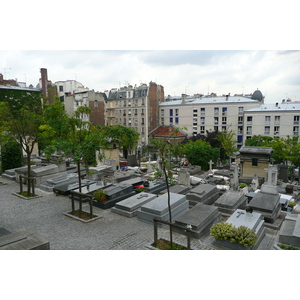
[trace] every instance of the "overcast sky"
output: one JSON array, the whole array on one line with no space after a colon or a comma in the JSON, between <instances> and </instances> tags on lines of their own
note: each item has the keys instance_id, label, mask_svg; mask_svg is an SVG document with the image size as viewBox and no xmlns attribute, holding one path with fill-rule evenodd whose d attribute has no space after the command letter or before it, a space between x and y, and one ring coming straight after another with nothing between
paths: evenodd
<instances>
[{"instance_id":1,"label":"overcast sky","mask_svg":"<svg viewBox=\"0 0 300 300\"><path fill-rule=\"evenodd\" d=\"M153 81L164 86L165 95L174 95L202 93L233 94L252 93L257 89L261 90L267 103L275 103L287 98L300 102L300 50L299 30L299 21L297 1L273 2L271 8L269 1L254 0L250 1L222 0L172 2L171 7L169 1L153 0L146 5L136 0L111 0L97 5L95 1L87 0L82 3L53 0L50 5L41 7L39 0L16 1L13 19L9 13L1 14L0 72L4 74L6 79L15 79L36 86L40 77L40 68L48 68L48 80L54 81L77 80L85 86L96 91L103 91L127 85L137 85ZM7 2L2 4L3 11L9 12L12 5Z\"/></svg>"},{"instance_id":2,"label":"overcast sky","mask_svg":"<svg viewBox=\"0 0 300 300\"><path fill-rule=\"evenodd\" d=\"M48 68L48 79L53 82L75 79L90 89L97 91L102 91L120 87L129 84L133 85L153 81L164 86L165 95L180 95L184 93L191 95L197 93L205 94L214 92L220 95L230 93L252 93L258 88L265 96L266 103L274 103L286 98L300 101L300 51L277 51L195 50L155 50L151 51L133 50L117 50L113 51L105 50L82 50L40 51L36 50L30 51L15 50L7 51L1 50L0 55L0 71L4 74L6 79L17 79L22 82L36 86L40 77L40 68Z\"/></svg>"}]
</instances>

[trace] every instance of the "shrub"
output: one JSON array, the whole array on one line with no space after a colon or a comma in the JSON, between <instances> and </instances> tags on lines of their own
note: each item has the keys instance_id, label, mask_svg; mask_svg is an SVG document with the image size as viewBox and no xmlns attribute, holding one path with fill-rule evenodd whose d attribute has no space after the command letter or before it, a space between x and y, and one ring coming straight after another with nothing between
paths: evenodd
<instances>
[{"instance_id":1,"label":"shrub","mask_svg":"<svg viewBox=\"0 0 300 300\"><path fill-rule=\"evenodd\" d=\"M288 205L289 207L293 208L296 204L296 202L292 201L290 201Z\"/></svg>"},{"instance_id":2,"label":"shrub","mask_svg":"<svg viewBox=\"0 0 300 300\"><path fill-rule=\"evenodd\" d=\"M248 185L244 183L240 183L239 186L242 190L244 187L248 187Z\"/></svg>"},{"instance_id":3,"label":"shrub","mask_svg":"<svg viewBox=\"0 0 300 300\"><path fill-rule=\"evenodd\" d=\"M233 226L232 224L224 222L222 222L213 225L210 230L210 235L214 237L215 239L226 240L228 239L231 243L238 243L246 247L254 245L256 242L258 237L255 233L254 231L247 227L243 226L238 227L238 228Z\"/></svg>"},{"instance_id":4,"label":"shrub","mask_svg":"<svg viewBox=\"0 0 300 300\"><path fill-rule=\"evenodd\" d=\"M22 150L21 146L18 142L13 139L10 140L1 147L1 153L2 171L4 172L5 170L17 168L22 166L23 165L22 156Z\"/></svg>"},{"instance_id":5,"label":"shrub","mask_svg":"<svg viewBox=\"0 0 300 300\"><path fill-rule=\"evenodd\" d=\"M100 189L98 190L95 192L94 192L93 196L97 201L101 202L105 202L106 200L107 194L104 190Z\"/></svg>"}]
</instances>

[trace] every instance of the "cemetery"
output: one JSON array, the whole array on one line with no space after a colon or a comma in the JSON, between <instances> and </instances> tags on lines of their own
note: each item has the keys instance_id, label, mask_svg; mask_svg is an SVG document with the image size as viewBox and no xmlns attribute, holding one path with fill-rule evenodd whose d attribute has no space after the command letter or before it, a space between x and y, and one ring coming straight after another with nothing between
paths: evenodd
<instances>
[{"instance_id":1,"label":"cemetery","mask_svg":"<svg viewBox=\"0 0 300 300\"><path fill-rule=\"evenodd\" d=\"M118 166L118 162L112 159L106 159L100 164L87 170L83 168L79 186L78 172L74 165L53 159L47 162L41 159L41 163L32 166L32 173L34 188L48 195L53 195L68 200L69 212L61 211L62 215L67 216L80 223L99 224L108 217L112 220L119 219L132 223L134 228L145 226L149 232L153 231L155 225L159 227L159 232L169 233L171 225L175 240L188 238L189 247L196 249L237 250L280 250L279 244L289 245L300 249L300 224L298 200L299 190L298 186L278 180L281 169L280 177L284 179L283 169L271 164L261 170L258 177L255 173L250 179L250 171L246 170L247 164L245 163L242 170L240 165L233 163L228 168L214 169L210 160L208 172L201 171L201 166L184 165L176 167L172 184L169 185L172 225L169 224L168 190L165 177L157 178L153 170L160 165L149 158L149 162L138 165L135 157L130 156L130 167L123 163ZM0 249L35 249L51 249L51 243L28 231L12 233L0 227ZM26 185L27 167L7 170L1 177L7 181L16 182L16 187ZM229 232L225 238L218 235L218 228L225 228ZM245 162L249 162L250 149L242 157ZM262 151L264 167L267 154ZM149 249L149 245L145 243L145 249ZM249 184L245 184L245 175ZM38 247L39 240L43 241ZM80 209L74 209L79 205ZM23 246L25 239L27 244Z\"/></svg>"}]
</instances>

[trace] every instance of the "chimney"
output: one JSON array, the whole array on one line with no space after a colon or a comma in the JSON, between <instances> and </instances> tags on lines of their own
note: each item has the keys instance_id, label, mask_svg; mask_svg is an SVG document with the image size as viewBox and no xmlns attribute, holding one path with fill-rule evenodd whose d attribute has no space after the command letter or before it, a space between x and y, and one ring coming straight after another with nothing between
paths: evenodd
<instances>
[{"instance_id":1,"label":"chimney","mask_svg":"<svg viewBox=\"0 0 300 300\"><path fill-rule=\"evenodd\" d=\"M43 68L40 69L41 75L42 90L42 94L43 93L45 97L48 97L48 91L47 87L48 83L47 73L47 69Z\"/></svg>"},{"instance_id":2,"label":"chimney","mask_svg":"<svg viewBox=\"0 0 300 300\"><path fill-rule=\"evenodd\" d=\"M278 103L276 103L276 107L278 107Z\"/></svg>"},{"instance_id":3,"label":"chimney","mask_svg":"<svg viewBox=\"0 0 300 300\"><path fill-rule=\"evenodd\" d=\"M186 99L186 94L182 94L182 104L184 104Z\"/></svg>"}]
</instances>

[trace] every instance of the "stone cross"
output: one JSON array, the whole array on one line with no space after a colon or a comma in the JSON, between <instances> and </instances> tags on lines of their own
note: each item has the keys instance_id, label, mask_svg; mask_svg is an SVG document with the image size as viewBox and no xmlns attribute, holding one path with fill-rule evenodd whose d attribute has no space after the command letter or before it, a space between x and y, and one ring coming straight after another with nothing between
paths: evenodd
<instances>
[{"instance_id":1,"label":"stone cross","mask_svg":"<svg viewBox=\"0 0 300 300\"><path fill-rule=\"evenodd\" d=\"M236 217L238 218L243 214L245 213L241 211L238 211L237 214L240 214Z\"/></svg>"},{"instance_id":2,"label":"stone cross","mask_svg":"<svg viewBox=\"0 0 300 300\"><path fill-rule=\"evenodd\" d=\"M212 172L212 167L213 163L211 159L209 162L209 171Z\"/></svg>"},{"instance_id":3,"label":"stone cross","mask_svg":"<svg viewBox=\"0 0 300 300\"><path fill-rule=\"evenodd\" d=\"M277 173L278 173L277 165L273 166L275 165L269 165L268 169L264 169L264 171L268 173L267 184L267 185L276 186L277 184L277 175L278 177Z\"/></svg>"}]
</instances>

